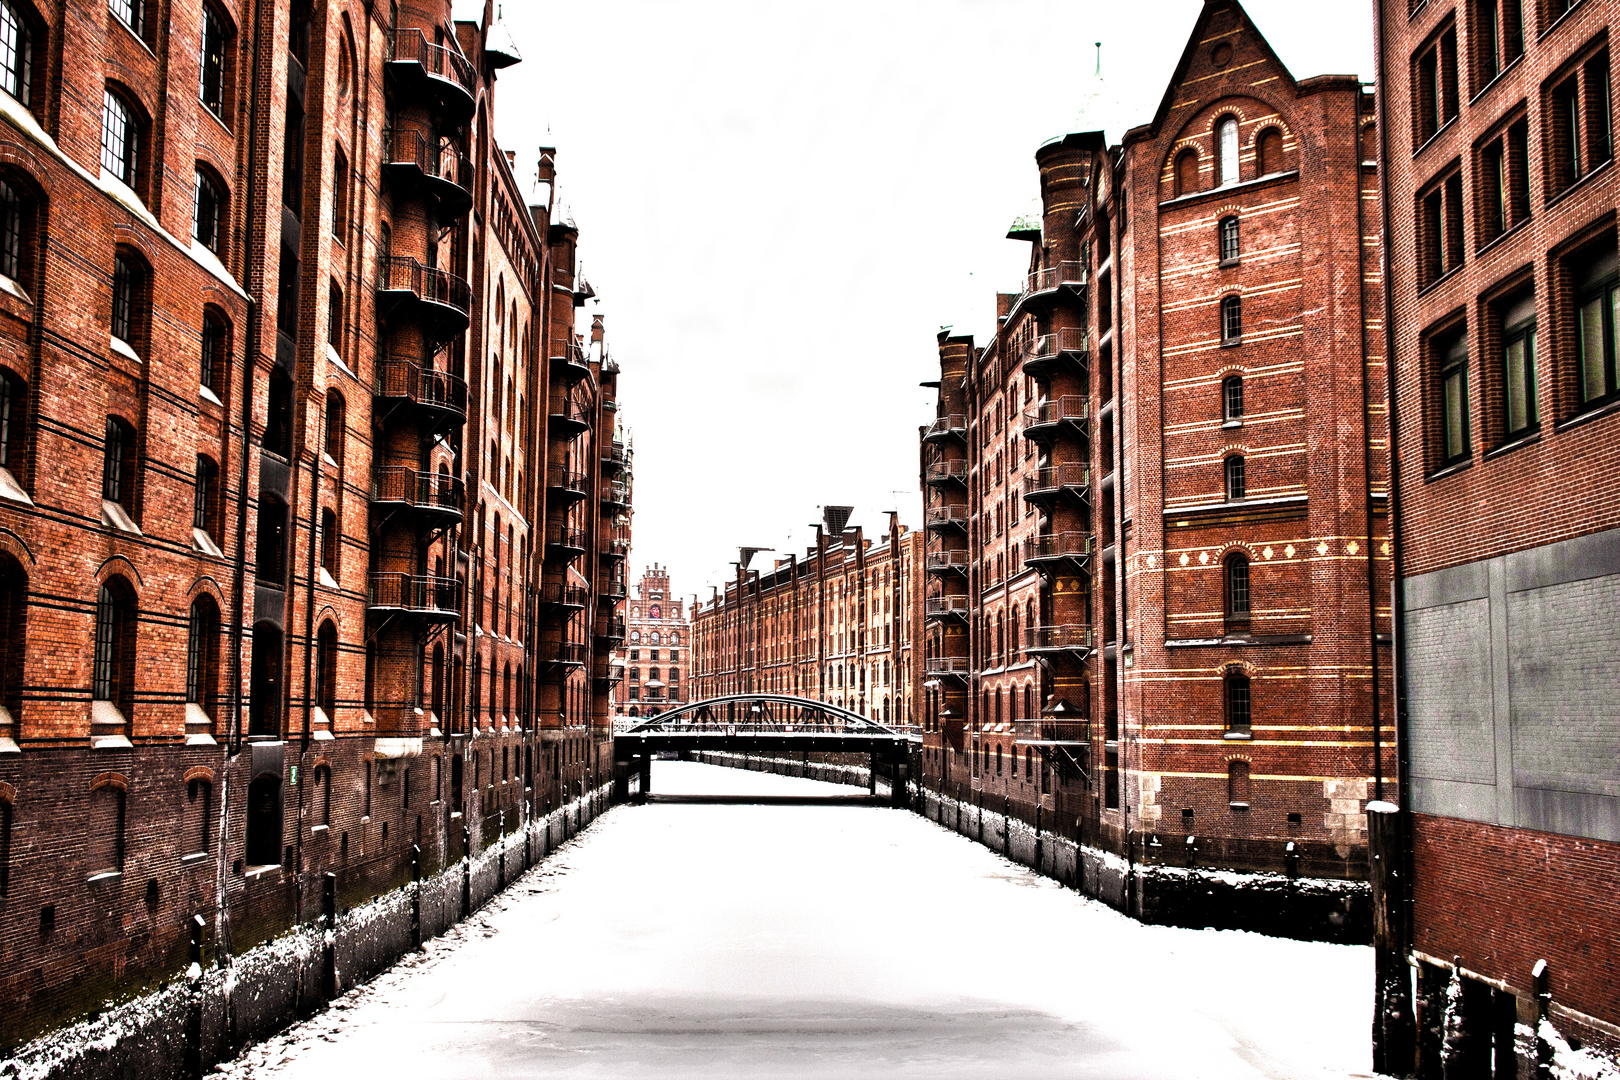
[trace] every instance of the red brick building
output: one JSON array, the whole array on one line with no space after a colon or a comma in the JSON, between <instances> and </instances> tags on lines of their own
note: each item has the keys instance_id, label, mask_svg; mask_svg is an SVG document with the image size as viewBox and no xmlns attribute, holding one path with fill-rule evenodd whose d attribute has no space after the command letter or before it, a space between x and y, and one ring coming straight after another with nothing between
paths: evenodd
<instances>
[{"instance_id":1,"label":"red brick building","mask_svg":"<svg viewBox=\"0 0 1620 1080\"><path fill-rule=\"evenodd\" d=\"M1610 0L1388 0L1376 6L1383 164L1400 565L1399 656L1404 820L1412 888L1392 896L1393 944L1400 950L1380 1011L1405 1012L1405 963L1418 967L1416 1052L1392 1029L1381 1050L1385 1072L1440 1077L1443 1041L1452 1044L1446 1075L1517 1076L1514 1022L1535 1023L1544 992L1554 1028L1613 1053L1620 1050L1620 958L1613 944L1620 921L1620 744L1612 653L1619 628L1620 502L1603 464L1620 456L1616 390L1617 258L1611 43L1620 26L1620 4Z\"/></svg>"},{"instance_id":2,"label":"red brick building","mask_svg":"<svg viewBox=\"0 0 1620 1080\"><path fill-rule=\"evenodd\" d=\"M9 1045L73 1014L170 977L184 965L186 920L206 916L211 950L240 951L318 912L322 874L335 872L344 905L408 880L413 842L431 870L463 854L463 825L474 849L600 775L629 488L612 439L617 369L605 351L599 318L583 342L574 320L592 290L575 272L577 229L552 203L553 151L542 150L535 206L491 135L497 72L521 59L487 3L480 21L455 23L444 0L375 5L327 0L48 5L4 0L0 4L0 611L0 982L8 1001L0 1041Z\"/></svg>"},{"instance_id":3,"label":"red brick building","mask_svg":"<svg viewBox=\"0 0 1620 1080\"><path fill-rule=\"evenodd\" d=\"M923 480L930 528L924 775L951 793L1057 827L1082 845L1084 887L1146 918L1272 927L1325 936L1364 932L1365 896L1356 887L1279 887L1280 877L1357 880L1365 869L1364 802L1393 791L1387 601L1389 557L1376 166L1365 153L1373 123L1371 94L1352 77L1293 78L1235 0L1206 2L1157 114L1110 147L1099 132L1054 139L1038 151L1042 215L1015 223L1009 237L1032 245L1023 289L998 298L998 332L987 345L942 333L938 420L924 432ZM1255 872L1214 887L1200 868Z\"/></svg>"},{"instance_id":4,"label":"red brick building","mask_svg":"<svg viewBox=\"0 0 1620 1080\"><path fill-rule=\"evenodd\" d=\"M921 568L924 534L907 531L891 513L889 533L882 541L867 540L860 527L846 528L850 507L828 507L814 549L776 561L769 572L753 571L740 562L737 579L692 611L691 701L749 692L784 694L823 700L893 727L915 725L922 674L916 634L921 625Z\"/></svg>"},{"instance_id":5,"label":"red brick building","mask_svg":"<svg viewBox=\"0 0 1620 1080\"><path fill-rule=\"evenodd\" d=\"M675 709L689 700L693 670L693 639L686 609L672 590L668 569L655 563L644 573L629 604L627 643L614 653L613 662L624 667L625 678L614 691L615 724Z\"/></svg>"}]
</instances>

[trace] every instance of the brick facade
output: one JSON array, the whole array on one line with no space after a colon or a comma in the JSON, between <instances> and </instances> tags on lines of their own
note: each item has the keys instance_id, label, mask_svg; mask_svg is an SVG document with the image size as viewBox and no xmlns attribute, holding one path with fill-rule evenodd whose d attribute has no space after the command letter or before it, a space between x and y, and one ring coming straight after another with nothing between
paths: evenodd
<instances>
[{"instance_id":1,"label":"brick facade","mask_svg":"<svg viewBox=\"0 0 1620 1080\"><path fill-rule=\"evenodd\" d=\"M1047 824L1128 861L1125 907L1144 916L1198 920L1198 908L1174 914L1152 894L1155 866L1200 867L1349 879L1365 873L1365 801L1394 791L1387 604L1390 552L1383 388L1377 168L1361 151L1373 121L1371 93L1349 77L1293 78L1236 2L1207 2L1157 114L1110 147L1098 131L1050 141L1037 152L1042 214L1014 222L1008 238L1031 243L1025 287L998 298L998 333L987 343L941 334L938 420L924 432L922 477L930 529L924 777L949 792Z\"/></svg>"},{"instance_id":2,"label":"brick facade","mask_svg":"<svg viewBox=\"0 0 1620 1080\"><path fill-rule=\"evenodd\" d=\"M431 869L475 849L598 774L609 726L607 646L628 539L628 479L613 436L617 374L598 322L583 341L574 322L591 289L573 272L577 231L551 197L555 152L542 150L536 205L491 135L497 72L520 59L489 3L480 21L452 23L448 2L411 0L389 7L340 2L134 3L129 21L103 4L40 5L8 0L0 17L21 19L23 68L0 73L0 178L8 232L0 278L0 950L7 1001L0 1045L173 975L183 965L188 918L206 916L210 954L247 948L318 912L322 873L335 872L344 905L408 879L413 842ZM583 604L555 605L547 587L579 580Z\"/></svg>"},{"instance_id":3,"label":"brick facade","mask_svg":"<svg viewBox=\"0 0 1620 1080\"><path fill-rule=\"evenodd\" d=\"M830 508L827 524L818 527L816 546L801 557L790 555L764 574L739 565L738 578L692 609L691 701L749 692L785 694L825 701L888 725L904 728L915 724L922 680L921 659L915 636L921 625L921 583L922 533L908 532L891 513L889 535L882 541L868 540L859 527L845 529L848 508Z\"/></svg>"},{"instance_id":4,"label":"brick facade","mask_svg":"<svg viewBox=\"0 0 1620 1080\"><path fill-rule=\"evenodd\" d=\"M1615 880L1620 871L1620 741L1613 704L1620 676L1609 659L1620 615L1620 502L1603 465L1620 454L1614 382L1617 182L1613 163L1611 42L1620 23L1615 0L1480 2L1476 0L1386 0L1376 6L1381 120L1399 555L1401 737L1412 882L1400 945L1419 969L1417 1075L1440 1076L1435 1028L1444 1021L1443 989L1457 968L1464 991L1459 1020L1470 1055L1507 1050L1494 1075L1512 1075L1511 1030L1493 1026L1491 1010L1529 1023L1538 1016L1535 964L1543 959L1553 1021L1564 1033L1620 1050L1620 1006L1614 988ZM1388 1071L1410 1072L1413 1062L1391 1060Z\"/></svg>"},{"instance_id":5,"label":"brick facade","mask_svg":"<svg viewBox=\"0 0 1620 1080\"><path fill-rule=\"evenodd\" d=\"M613 654L613 662L623 668L624 679L616 687L613 700L615 725L667 711L693 700L689 693L693 687L693 637L685 608L672 591L668 569L656 564L645 571L629 604L625 644Z\"/></svg>"}]
</instances>

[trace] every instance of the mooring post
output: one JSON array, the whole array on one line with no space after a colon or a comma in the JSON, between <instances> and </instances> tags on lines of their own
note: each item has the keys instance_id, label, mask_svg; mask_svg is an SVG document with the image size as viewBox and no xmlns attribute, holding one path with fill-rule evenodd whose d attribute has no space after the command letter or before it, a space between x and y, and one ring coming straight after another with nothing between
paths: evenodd
<instances>
[{"instance_id":1,"label":"mooring post","mask_svg":"<svg viewBox=\"0 0 1620 1080\"><path fill-rule=\"evenodd\" d=\"M878 755L874 751L869 757L869 796L875 796L877 789L878 763Z\"/></svg>"},{"instance_id":2,"label":"mooring post","mask_svg":"<svg viewBox=\"0 0 1620 1080\"><path fill-rule=\"evenodd\" d=\"M1554 1055L1553 1048L1543 1034L1543 1023L1549 1019L1551 1000L1550 978L1547 961L1543 958L1537 961L1532 970L1533 988L1536 998L1538 1019L1534 1047L1534 1080L1550 1080L1552 1075L1551 1068Z\"/></svg>"},{"instance_id":3,"label":"mooring post","mask_svg":"<svg viewBox=\"0 0 1620 1080\"><path fill-rule=\"evenodd\" d=\"M1395 805L1376 801L1367 807L1369 881L1373 912L1375 979L1372 1043L1374 1071L1395 1076L1410 1076L1416 1063L1417 1023L1411 992L1407 942L1406 885L1402 874L1408 862L1405 846L1406 824Z\"/></svg>"},{"instance_id":4,"label":"mooring post","mask_svg":"<svg viewBox=\"0 0 1620 1080\"><path fill-rule=\"evenodd\" d=\"M462 830L463 850L464 854L462 864L462 919L470 917L471 909L471 863L470 830L464 816Z\"/></svg>"},{"instance_id":5,"label":"mooring post","mask_svg":"<svg viewBox=\"0 0 1620 1080\"><path fill-rule=\"evenodd\" d=\"M411 928L413 949L420 951L422 947L421 902L422 877L421 872L421 850L419 845L413 843L411 851L412 892L411 915Z\"/></svg>"},{"instance_id":6,"label":"mooring post","mask_svg":"<svg viewBox=\"0 0 1620 1080\"><path fill-rule=\"evenodd\" d=\"M206 924L202 916L198 914L193 916L190 927L190 954L187 974L188 982L188 1003L185 1036L185 1074L188 1080L198 1080L202 1075L203 955L203 940Z\"/></svg>"},{"instance_id":7,"label":"mooring post","mask_svg":"<svg viewBox=\"0 0 1620 1080\"><path fill-rule=\"evenodd\" d=\"M651 792L651 753L644 753L637 759L640 781L640 801L644 803Z\"/></svg>"},{"instance_id":8,"label":"mooring post","mask_svg":"<svg viewBox=\"0 0 1620 1080\"><path fill-rule=\"evenodd\" d=\"M1035 832L1034 845L1034 860L1036 872L1043 872L1042 813L1042 807L1039 794L1037 793L1035 808L1035 817L1034 828Z\"/></svg>"},{"instance_id":9,"label":"mooring post","mask_svg":"<svg viewBox=\"0 0 1620 1080\"><path fill-rule=\"evenodd\" d=\"M339 977L336 959L336 873L326 872L322 876L323 945L324 988L327 1000L334 1000L340 994Z\"/></svg>"}]
</instances>

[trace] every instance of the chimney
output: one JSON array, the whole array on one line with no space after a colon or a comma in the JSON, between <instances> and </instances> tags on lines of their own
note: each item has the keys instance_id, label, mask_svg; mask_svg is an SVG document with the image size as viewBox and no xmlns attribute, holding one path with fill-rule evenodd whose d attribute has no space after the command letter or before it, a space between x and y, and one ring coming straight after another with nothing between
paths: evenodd
<instances>
[{"instance_id":1,"label":"chimney","mask_svg":"<svg viewBox=\"0 0 1620 1080\"><path fill-rule=\"evenodd\" d=\"M515 151L507 150L505 154L509 166L515 169Z\"/></svg>"},{"instance_id":2,"label":"chimney","mask_svg":"<svg viewBox=\"0 0 1620 1080\"><path fill-rule=\"evenodd\" d=\"M594 314L591 331L591 343L599 345L604 341L604 316L601 314Z\"/></svg>"},{"instance_id":3,"label":"chimney","mask_svg":"<svg viewBox=\"0 0 1620 1080\"><path fill-rule=\"evenodd\" d=\"M847 523L853 512L853 506L824 506L824 523L827 534L833 537L842 538Z\"/></svg>"},{"instance_id":4,"label":"chimney","mask_svg":"<svg viewBox=\"0 0 1620 1080\"><path fill-rule=\"evenodd\" d=\"M537 183L549 185L553 183L555 178L555 148L549 147L542 147L539 151L539 160L537 170Z\"/></svg>"}]
</instances>

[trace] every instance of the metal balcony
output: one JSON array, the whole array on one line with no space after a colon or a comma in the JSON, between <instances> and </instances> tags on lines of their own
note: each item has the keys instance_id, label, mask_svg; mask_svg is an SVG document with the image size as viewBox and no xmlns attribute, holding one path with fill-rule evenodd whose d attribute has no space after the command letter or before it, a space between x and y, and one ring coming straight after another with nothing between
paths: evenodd
<instances>
[{"instance_id":1,"label":"metal balcony","mask_svg":"<svg viewBox=\"0 0 1620 1080\"><path fill-rule=\"evenodd\" d=\"M467 387L464 380L447 372L423 368L418 361L393 356L378 363L376 397L409 404L424 427L436 432L465 424L467 413Z\"/></svg>"},{"instance_id":2,"label":"metal balcony","mask_svg":"<svg viewBox=\"0 0 1620 1080\"><path fill-rule=\"evenodd\" d=\"M576 383L590 375L589 357L583 346L576 342L565 345L562 354L551 357L552 371L562 376L569 385Z\"/></svg>"},{"instance_id":3,"label":"metal balcony","mask_svg":"<svg viewBox=\"0 0 1620 1080\"><path fill-rule=\"evenodd\" d=\"M1084 502L1090 499L1089 466L1073 462L1037 469L1028 479L1024 495L1025 501L1045 508L1051 506L1059 496L1066 496L1077 501Z\"/></svg>"},{"instance_id":4,"label":"metal balcony","mask_svg":"<svg viewBox=\"0 0 1620 1080\"><path fill-rule=\"evenodd\" d=\"M470 323L471 292L467 281L459 276L426 265L413 258L396 256L379 259L377 292L378 316L386 321L413 320L420 322L428 336L437 341L446 341L465 331Z\"/></svg>"},{"instance_id":5,"label":"metal balcony","mask_svg":"<svg viewBox=\"0 0 1620 1080\"><path fill-rule=\"evenodd\" d=\"M932 573L948 573L967 574L970 561L968 551L931 551L927 553L925 562L927 570Z\"/></svg>"},{"instance_id":6,"label":"metal balcony","mask_svg":"<svg viewBox=\"0 0 1620 1080\"><path fill-rule=\"evenodd\" d=\"M603 484L601 502L605 512L616 514L628 509L630 505L631 496L629 484L623 481L611 481Z\"/></svg>"},{"instance_id":7,"label":"metal balcony","mask_svg":"<svg viewBox=\"0 0 1620 1080\"><path fill-rule=\"evenodd\" d=\"M969 597L963 596L933 596L925 598L925 617L931 619L955 618L966 621L969 616Z\"/></svg>"},{"instance_id":8,"label":"metal balcony","mask_svg":"<svg viewBox=\"0 0 1620 1080\"><path fill-rule=\"evenodd\" d=\"M628 535L610 535L606 540L603 548L600 553L604 559L621 560L627 557L630 552L631 541Z\"/></svg>"},{"instance_id":9,"label":"metal balcony","mask_svg":"<svg viewBox=\"0 0 1620 1080\"><path fill-rule=\"evenodd\" d=\"M597 635L598 643L605 648L611 648L615 647L624 641L626 636L626 620L621 616L616 616L608 619L602 629Z\"/></svg>"},{"instance_id":10,"label":"metal balcony","mask_svg":"<svg viewBox=\"0 0 1620 1080\"><path fill-rule=\"evenodd\" d=\"M1083 747L1091 745L1090 720L1043 718L1039 719L1014 721L1015 740L1018 745Z\"/></svg>"},{"instance_id":11,"label":"metal balcony","mask_svg":"<svg viewBox=\"0 0 1620 1080\"><path fill-rule=\"evenodd\" d=\"M934 485L955 484L966 484L968 475L968 464L964 461L945 461L931 463L926 467L925 475L927 482Z\"/></svg>"},{"instance_id":12,"label":"metal balcony","mask_svg":"<svg viewBox=\"0 0 1620 1080\"><path fill-rule=\"evenodd\" d=\"M474 203L472 189L474 173L471 161L452 148L443 147L416 131L389 129L384 131L382 169L392 185L403 190L419 189L435 201L439 224L448 225L467 215Z\"/></svg>"},{"instance_id":13,"label":"metal balcony","mask_svg":"<svg viewBox=\"0 0 1620 1080\"><path fill-rule=\"evenodd\" d=\"M1093 630L1089 625L1040 626L1035 628L1030 641L1024 646L1027 652L1047 655L1068 654L1083 658L1093 652Z\"/></svg>"},{"instance_id":14,"label":"metal balcony","mask_svg":"<svg viewBox=\"0 0 1620 1080\"><path fill-rule=\"evenodd\" d=\"M458 50L430 42L427 33L418 28L399 28L389 35L385 68L403 94L416 96L433 104L447 127L459 127L472 118L475 111L476 81L472 65Z\"/></svg>"},{"instance_id":15,"label":"metal balcony","mask_svg":"<svg viewBox=\"0 0 1620 1080\"><path fill-rule=\"evenodd\" d=\"M544 661L571 668L583 667L589 659L589 649L586 644L578 642L552 642L539 645L540 658Z\"/></svg>"},{"instance_id":16,"label":"metal balcony","mask_svg":"<svg viewBox=\"0 0 1620 1080\"><path fill-rule=\"evenodd\" d=\"M591 427L591 420L585 407L566 395L562 400L553 406L549 415L550 431L553 438L571 439L587 430Z\"/></svg>"},{"instance_id":17,"label":"metal balcony","mask_svg":"<svg viewBox=\"0 0 1620 1080\"><path fill-rule=\"evenodd\" d=\"M463 589L461 581L454 578L396 573L375 573L370 576L368 605L373 613L385 615L408 614L431 623L457 622L461 614Z\"/></svg>"},{"instance_id":18,"label":"metal balcony","mask_svg":"<svg viewBox=\"0 0 1620 1080\"><path fill-rule=\"evenodd\" d=\"M615 440L611 445L603 450L602 457L603 471L616 474L624 472L630 468L632 459L631 452L620 442Z\"/></svg>"},{"instance_id":19,"label":"metal balcony","mask_svg":"<svg viewBox=\"0 0 1620 1080\"><path fill-rule=\"evenodd\" d=\"M1014 306L1015 310L1028 307L1046 307L1060 298L1074 299L1082 295L1087 284L1088 276L1084 264L1077 261L1065 261L1054 265L1040 268L1026 276L1023 290Z\"/></svg>"},{"instance_id":20,"label":"metal balcony","mask_svg":"<svg viewBox=\"0 0 1620 1080\"><path fill-rule=\"evenodd\" d=\"M546 477L547 492L555 501L565 504L575 502L587 497L589 492L589 477L584 473L552 468L548 467Z\"/></svg>"},{"instance_id":21,"label":"metal balcony","mask_svg":"<svg viewBox=\"0 0 1620 1080\"><path fill-rule=\"evenodd\" d=\"M1061 328L1056 333L1040 336L1023 360L1023 372L1033 378L1046 379L1066 365L1082 372L1086 370L1089 356L1089 339L1086 331L1080 328Z\"/></svg>"},{"instance_id":22,"label":"metal balcony","mask_svg":"<svg viewBox=\"0 0 1620 1080\"><path fill-rule=\"evenodd\" d=\"M1081 437L1086 436L1089 413L1089 400L1081 395L1065 395L1052 399L1042 399L1023 412L1023 435L1043 446L1050 445L1058 436L1066 434Z\"/></svg>"},{"instance_id":23,"label":"metal balcony","mask_svg":"<svg viewBox=\"0 0 1620 1080\"><path fill-rule=\"evenodd\" d=\"M950 415L937 418L924 432L923 438L924 442L934 442L952 438L965 439L966 435L966 417L961 415Z\"/></svg>"},{"instance_id":24,"label":"metal balcony","mask_svg":"<svg viewBox=\"0 0 1620 1080\"><path fill-rule=\"evenodd\" d=\"M1081 532L1070 531L1062 533L1029 537L1024 542L1024 565L1044 569L1065 564L1081 568L1089 561L1092 545L1092 536Z\"/></svg>"},{"instance_id":25,"label":"metal balcony","mask_svg":"<svg viewBox=\"0 0 1620 1080\"><path fill-rule=\"evenodd\" d=\"M965 530L968 525L968 513L965 506L956 504L929 507L926 512L926 527L930 530L938 532L949 530Z\"/></svg>"},{"instance_id":26,"label":"metal balcony","mask_svg":"<svg viewBox=\"0 0 1620 1080\"><path fill-rule=\"evenodd\" d=\"M936 657L924 658L924 674L930 677L952 677L966 680L971 674L970 660L965 657Z\"/></svg>"},{"instance_id":27,"label":"metal balcony","mask_svg":"<svg viewBox=\"0 0 1620 1080\"><path fill-rule=\"evenodd\" d=\"M461 521L464 513L465 498L462 482L448 473L421 472L404 467L386 467L375 470L370 500L379 510L412 513L422 525L434 528L444 528Z\"/></svg>"},{"instance_id":28,"label":"metal balcony","mask_svg":"<svg viewBox=\"0 0 1620 1080\"><path fill-rule=\"evenodd\" d=\"M565 610L581 610L589 604L589 590L580 586L554 584L541 587L536 593L537 601L542 607Z\"/></svg>"},{"instance_id":29,"label":"metal balcony","mask_svg":"<svg viewBox=\"0 0 1620 1080\"><path fill-rule=\"evenodd\" d=\"M586 549L586 535L584 529L564 527L555 527L547 531L546 540L548 553L562 556L570 559L584 553Z\"/></svg>"},{"instance_id":30,"label":"metal balcony","mask_svg":"<svg viewBox=\"0 0 1620 1080\"><path fill-rule=\"evenodd\" d=\"M628 592L626 581L619 579L609 578L603 580L598 587L599 598L613 602L621 601L627 598Z\"/></svg>"}]
</instances>

